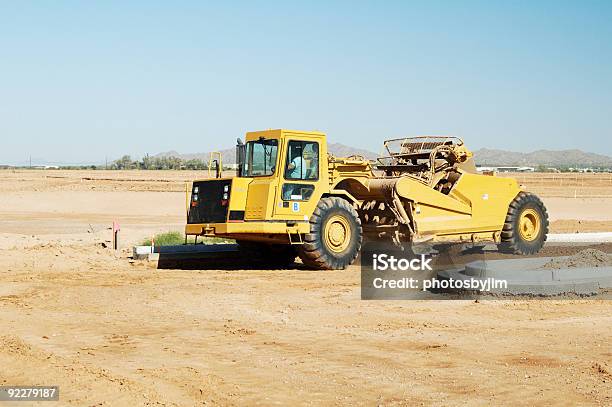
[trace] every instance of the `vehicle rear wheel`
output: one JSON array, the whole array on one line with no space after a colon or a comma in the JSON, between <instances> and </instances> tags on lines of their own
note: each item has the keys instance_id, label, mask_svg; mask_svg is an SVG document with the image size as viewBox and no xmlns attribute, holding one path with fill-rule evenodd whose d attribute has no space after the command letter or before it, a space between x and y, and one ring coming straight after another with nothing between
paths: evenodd
<instances>
[{"instance_id":1,"label":"vehicle rear wheel","mask_svg":"<svg viewBox=\"0 0 612 407\"><path fill-rule=\"evenodd\" d=\"M310 219L311 232L305 235L304 242L297 252L306 266L321 269L343 269L352 264L360 251L362 240L362 231L361 222L355 208L344 199L336 197L328 197L320 200Z\"/></svg>"},{"instance_id":2,"label":"vehicle rear wheel","mask_svg":"<svg viewBox=\"0 0 612 407\"><path fill-rule=\"evenodd\" d=\"M517 254L534 254L540 251L546 241L549 225L547 212L545 207L541 200L534 194L524 192L520 192L510 205L508 211L501 235L501 250Z\"/></svg>"}]
</instances>

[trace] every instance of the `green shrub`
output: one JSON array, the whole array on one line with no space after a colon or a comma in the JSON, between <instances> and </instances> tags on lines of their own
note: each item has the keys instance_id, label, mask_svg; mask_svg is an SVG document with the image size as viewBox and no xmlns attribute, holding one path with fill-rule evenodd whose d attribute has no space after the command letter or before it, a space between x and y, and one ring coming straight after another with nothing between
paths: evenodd
<instances>
[{"instance_id":1,"label":"green shrub","mask_svg":"<svg viewBox=\"0 0 612 407\"><path fill-rule=\"evenodd\" d=\"M155 235L153 235L155 246L162 246L183 245L185 242L185 236L183 233L176 231L172 231ZM214 244L235 243L235 240L215 237L198 237L198 244ZM151 239L147 238L140 244L144 246L151 246ZM188 244L192 244L196 241L194 236L189 236L187 242Z\"/></svg>"}]
</instances>

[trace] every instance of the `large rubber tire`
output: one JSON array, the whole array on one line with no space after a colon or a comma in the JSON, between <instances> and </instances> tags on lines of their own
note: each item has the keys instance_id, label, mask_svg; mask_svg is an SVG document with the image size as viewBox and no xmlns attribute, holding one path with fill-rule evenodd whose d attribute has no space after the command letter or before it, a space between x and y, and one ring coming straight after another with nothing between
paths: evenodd
<instances>
[{"instance_id":1,"label":"large rubber tire","mask_svg":"<svg viewBox=\"0 0 612 407\"><path fill-rule=\"evenodd\" d=\"M306 266L318 269L344 269L354 262L361 248L362 238L362 231L361 222L355 208L344 199L336 197L327 197L320 200L310 219L310 226L311 232L305 235L304 242L298 250L298 255Z\"/></svg>"},{"instance_id":2,"label":"large rubber tire","mask_svg":"<svg viewBox=\"0 0 612 407\"><path fill-rule=\"evenodd\" d=\"M501 234L501 238L502 242L500 246L501 251L524 255L531 255L539 252L543 246L547 237L549 224L547 211L543 203L536 195L525 192L520 192L514 200L510 204Z\"/></svg>"}]
</instances>

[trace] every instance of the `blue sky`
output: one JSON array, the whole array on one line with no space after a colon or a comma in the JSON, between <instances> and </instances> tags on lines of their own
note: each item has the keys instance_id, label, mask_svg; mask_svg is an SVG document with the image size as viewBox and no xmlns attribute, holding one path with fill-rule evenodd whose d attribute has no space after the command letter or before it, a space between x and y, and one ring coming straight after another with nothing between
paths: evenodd
<instances>
[{"instance_id":1,"label":"blue sky","mask_svg":"<svg viewBox=\"0 0 612 407\"><path fill-rule=\"evenodd\" d=\"M612 156L612 1L577 1L499 2L489 1L407 2L256 2L146 1L19 1L0 4L0 163L24 163L31 154L35 162L102 162L125 153L135 156L163 151L198 152L230 147L245 131L280 127L328 132L330 140L379 152L384 138L423 134L447 134L463 137L472 149L484 147L522 151L576 148Z\"/></svg>"}]
</instances>

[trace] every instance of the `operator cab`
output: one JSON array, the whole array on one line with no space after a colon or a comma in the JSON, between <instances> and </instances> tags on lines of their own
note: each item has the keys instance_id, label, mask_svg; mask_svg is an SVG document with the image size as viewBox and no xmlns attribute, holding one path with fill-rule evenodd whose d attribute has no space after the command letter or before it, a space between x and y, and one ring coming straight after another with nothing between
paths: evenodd
<instances>
[{"instance_id":1,"label":"operator cab","mask_svg":"<svg viewBox=\"0 0 612 407\"><path fill-rule=\"evenodd\" d=\"M278 157L279 139L267 139L262 136L257 140L248 141L245 145L239 139L237 147L237 177L250 177L271 176L275 174ZM290 140L287 145L287 155L284 167L284 178L290 180L314 180L318 179L319 158L319 143L311 141Z\"/></svg>"},{"instance_id":2,"label":"operator cab","mask_svg":"<svg viewBox=\"0 0 612 407\"><path fill-rule=\"evenodd\" d=\"M245 219L249 220L278 218L304 221L304 216L309 208L317 202L323 192L322 188L318 188L319 182L327 172L327 153L324 134L316 132L302 132L287 130L269 130L248 133L245 144L239 140L236 150L238 178L250 178L246 200ZM320 157L325 157L323 163Z\"/></svg>"}]
</instances>

